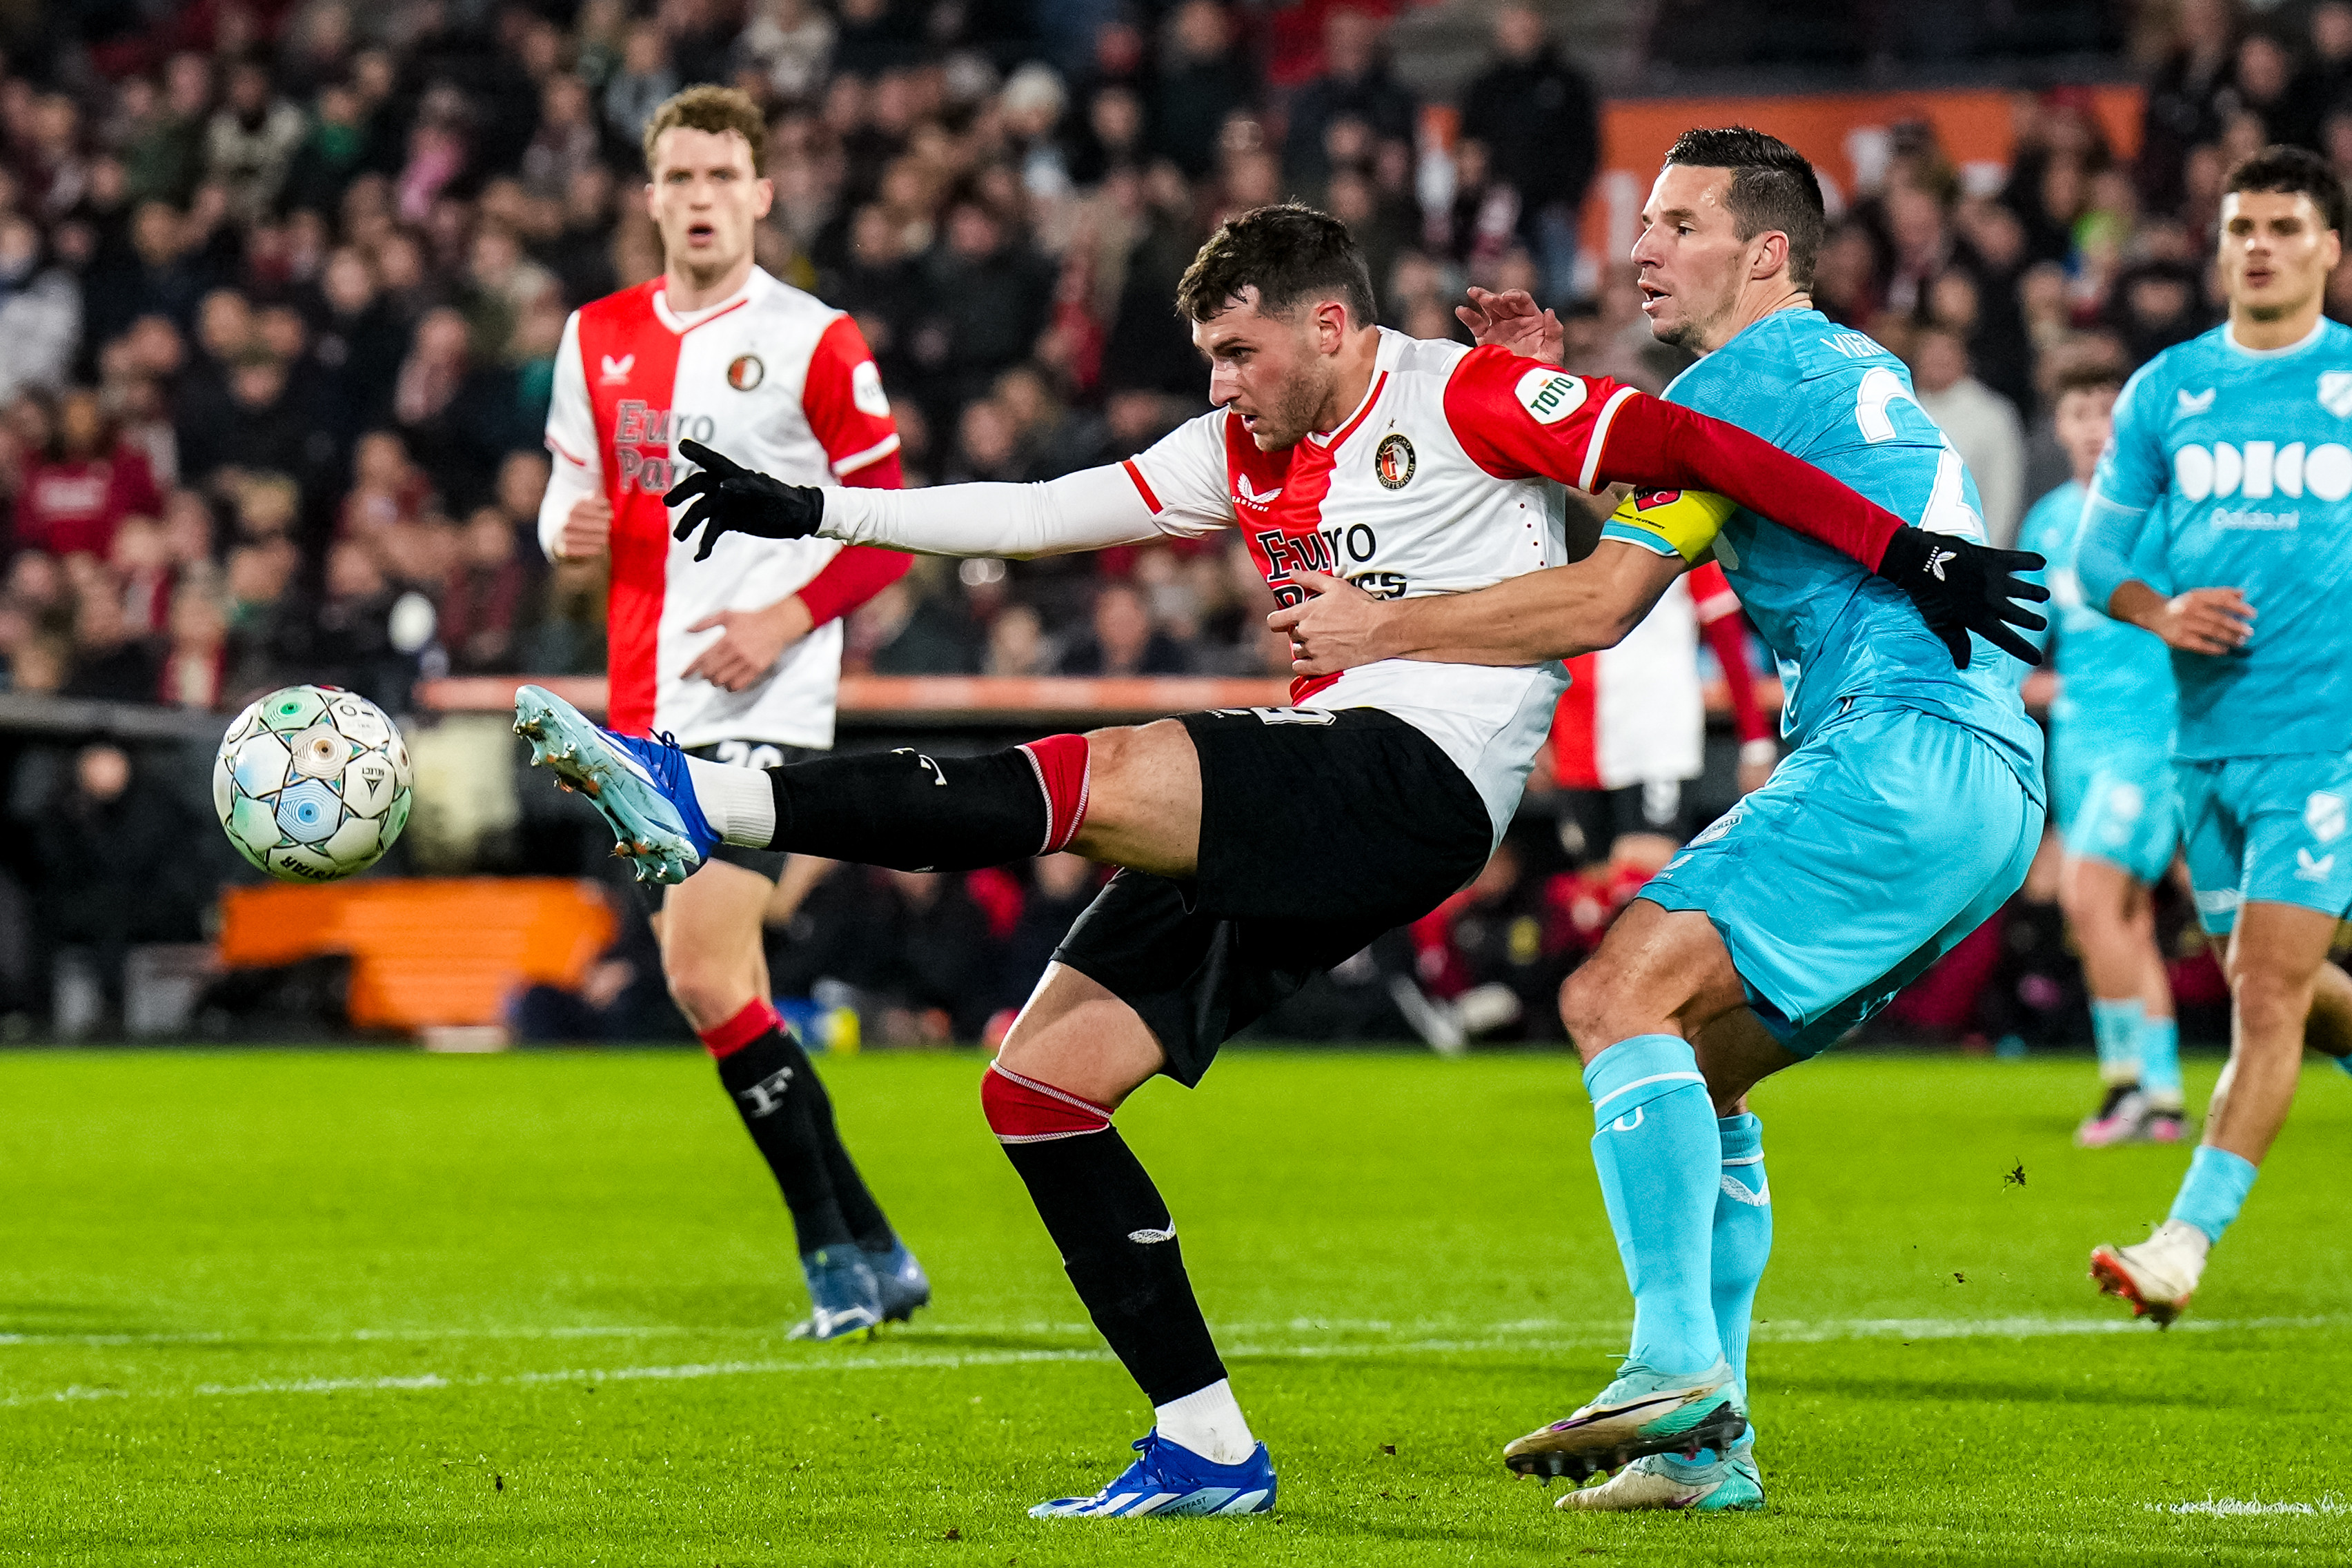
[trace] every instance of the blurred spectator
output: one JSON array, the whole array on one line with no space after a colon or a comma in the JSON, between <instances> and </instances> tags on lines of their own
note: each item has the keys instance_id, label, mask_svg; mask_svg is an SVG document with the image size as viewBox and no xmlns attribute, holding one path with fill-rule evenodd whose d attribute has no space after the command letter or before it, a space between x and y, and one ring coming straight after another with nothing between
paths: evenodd
<instances>
[{"instance_id":1,"label":"blurred spectator","mask_svg":"<svg viewBox=\"0 0 2352 1568\"><path fill-rule=\"evenodd\" d=\"M1976 481L1988 538L1996 547L2006 548L2014 540L2022 514L2023 441L2020 419L2014 407L1971 375L1965 342L1957 329L1933 323L1913 333L1909 358L1919 405L1945 434Z\"/></svg>"},{"instance_id":2,"label":"blurred spectator","mask_svg":"<svg viewBox=\"0 0 2352 1568\"><path fill-rule=\"evenodd\" d=\"M183 586L173 595L169 614L168 643L163 661L158 697L165 706L217 712L226 706L228 669L227 616L218 590L209 582L196 581Z\"/></svg>"},{"instance_id":3,"label":"blurred spectator","mask_svg":"<svg viewBox=\"0 0 2352 1568\"><path fill-rule=\"evenodd\" d=\"M465 528L459 558L437 604L439 634L455 674L495 673L514 669L520 648L528 580L512 522L493 505L478 509Z\"/></svg>"},{"instance_id":4,"label":"blurred spectator","mask_svg":"<svg viewBox=\"0 0 2352 1568\"><path fill-rule=\"evenodd\" d=\"M1059 673L1069 675L1108 676L1184 674L1192 673L1192 661L1183 646L1155 625L1144 595L1131 583L1111 580L1097 589L1089 634L1075 643L1062 657Z\"/></svg>"},{"instance_id":5,"label":"blurred spectator","mask_svg":"<svg viewBox=\"0 0 2352 1568\"><path fill-rule=\"evenodd\" d=\"M1598 164L1600 140L1597 106L1591 85L1583 73L1561 58L1536 9L1515 2L1495 12L1492 63L1462 90L1461 134L1486 148L1495 181L1517 193L1520 239L1546 258L1548 273L1556 273L1573 257L1552 254L1573 242L1572 228Z\"/></svg>"},{"instance_id":6,"label":"blurred spectator","mask_svg":"<svg viewBox=\"0 0 2352 1568\"><path fill-rule=\"evenodd\" d=\"M1323 28L1325 73L1298 89L1291 101L1282 163L1290 181L1306 187L1320 187L1330 176L1334 141L1348 141L1366 161L1381 142L1411 146L1417 128L1414 99L1390 74L1384 46L1385 22L1369 11L1343 5L1327 13ZM1350 136L1341 129L1351 121L1361 130ZM1547 150L1556 158L1560 149Z\"/></svg>"},{"instance_id":7,"label":"blurred spectator","mask_svg":"<svg viewBox=\"0 0 2352 1568\"><path fill-rule=\"evenodd\" d=\"M74 390L57 402L49 437L42 449L27 457L17 499L13 540L14 548L37 549L59 556L79 553L104 556L112 549L115 534L128 517L159 517L163 506L145 455L118 440L94 391Z\"/></svg>"},{"instance_id":8,"label":"blurred spectator","mask_svg":"<svg viewBox=\"0 0 2352 1568\"><path fill-rule=\"evenodd\" d=\"M62 384L80 328L82 303L80 288L63 268L44 267L42 233L27 217L14 214L0 214L0 340L9 350L0 356L0 400L31 390L54 390Z\"/></svg>"},{"instance_id":9,"label":"blurred spectator","mask_svg":"<svg viewBox=\"0 0 2352 1568\"><path fill-rule=\"evenodd\" d=\"M133 941L189 940L197 936L197 910L186 875L173 871L192 864L184 846L198 828L170 789L136 768L121 747L104 741L81 747L31 839L36 864L35 974L41 983L53 973L59 948L86 947L100 995L101 1014L94 1032L104 1038L120 1035L122 1020L125 960ZM37 994L45 1004L48 988L39 982Z\"/></svg>"},{"instance_id":10,"label":"blurred spectator","mask_svg":"<svg viewBox=\"0 0 2352 1568\"><path fill-rule=\"evenodd\" d=\"M1150 116L1155 153L1172 162L1187 177L1200 179L1215 167L1216 152L1227 118L1248 108L1255 94L1252 74L1235 52L1232 21L1219 0L1184 0L1169 16L1163 64L1157 85Z\"/></svg>"},{"instance_id":11,"label":"blurred spectator","mask_svg":"<svg viewBox=\"0 0 2352 1568\"><path fill-rule=\"evenodd\" d=\"M247 223L262 216L272 207L296 153L309 135L302 111L275 95L268 73L257 60L234 63L228 69L222 104L212 117L205 137L205 177L224 186L232 217Z\"/></svg>"}]
</instances>

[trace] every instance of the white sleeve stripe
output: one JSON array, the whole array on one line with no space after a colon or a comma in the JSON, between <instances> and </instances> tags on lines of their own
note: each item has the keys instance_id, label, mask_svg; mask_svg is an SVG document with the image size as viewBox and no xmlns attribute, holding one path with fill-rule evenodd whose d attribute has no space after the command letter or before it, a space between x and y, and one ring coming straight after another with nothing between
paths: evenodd
<instances>
[{"instance_id":1,"label":"white sleeve stripe","mask_svg":"<svg viewBox=\"0 0 2352 1568\"><path fill-rule=\"evenodd\" d=\"M842 477L887 457L900 448L900 435L895 432L869 447L831 464L831 470L836 477Z\"/></svg>"},{"instance_id":2,"label":"white sleeve stripe","mask_svg":"<svg viewBox=\"0 0 2352 1568\"><path fill-rule=\"evenodd\" d=\"M1592 433L1590 437L1578 486L1589 493L1595 491L1595 481L1604 450L1608 433L1616 413L1623 402L1636 394L1637 389L1625 386L1611 396L1595 419Z\"/></svg>"}]
</instances>

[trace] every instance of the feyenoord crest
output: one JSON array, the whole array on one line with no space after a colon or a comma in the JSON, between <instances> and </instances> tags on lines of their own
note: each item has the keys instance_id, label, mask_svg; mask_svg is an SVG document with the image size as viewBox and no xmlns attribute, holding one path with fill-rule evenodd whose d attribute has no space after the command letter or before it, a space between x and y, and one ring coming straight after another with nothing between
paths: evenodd
<instances>
[{"instance_id":1,"label":"feyenoord crest","mask_svg":"<svg viewBox=\"0 0 2352 1568\"><path fill-rule=\"evenodd\" d=\"M727 377L730 385L739 392L749 392L760 386L764 375L764 364L756 355L745 354L735 358L728 367Z\"/></svg>"},{"instance_id":2,"label":"feyenoord crest","mask_svg":"<svg viewBox=\"0 0 2352 1568\"><path fill-rule=\"evenodd\" d=\"M1376 449L1375 470L1378 480L1385 487L1392 490L1403 488L1412 478L1416 467L1416 455L1409 439L1402 434L1390 434L1382 439Z\"/></svg>"}]
</instances>

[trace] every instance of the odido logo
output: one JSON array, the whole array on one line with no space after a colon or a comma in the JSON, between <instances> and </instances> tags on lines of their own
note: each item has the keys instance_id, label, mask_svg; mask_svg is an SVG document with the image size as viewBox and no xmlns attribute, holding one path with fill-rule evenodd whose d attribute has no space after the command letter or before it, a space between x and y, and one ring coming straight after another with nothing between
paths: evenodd
<instances>
[{"instance_id":1,"label":"odido logo","mask_svg":"<svg viewBox=\"0 0 2352 1568\"><path fill-rule=\"evenodd\" d=\"M2336 502L2352 494L2352 448L2332 442L2308 449L2300 441L2282 446L2269 441L2248 441L2242 445L2225 443L2187 444L2173 454L2174 484L2181 497L2193 503L2213 498L2270 499L2273 495L2300 499L2307 495L2325 502Z\"/></svg>"}]
</instances>

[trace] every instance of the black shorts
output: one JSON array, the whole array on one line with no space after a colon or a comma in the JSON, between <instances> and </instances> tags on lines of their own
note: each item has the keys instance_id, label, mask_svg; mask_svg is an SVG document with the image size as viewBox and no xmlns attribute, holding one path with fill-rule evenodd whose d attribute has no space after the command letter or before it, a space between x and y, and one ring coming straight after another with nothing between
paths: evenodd
<instances>
[{"instance_id":1,"label":"black shorts","mask_svg":"<svg viewBox=\"0 0 2352 1568\"><path fill-rule=\"evenodd\" d=\"M707 761L762 769L808 760L828 753L772 742L731 739L685 748L688 756ZM707 860L749 869L772 883L779 879L789 855L787 852L743 847L721 842L715 847ZM643 883L637 884L652 913L658 913L667 895L664 884Z\"/></svg>"},{"instance_id":2,"label":"black shorts","mask_svg":"<svg viewBox=\"0 0 2352 1568\"><path fill-rule=\"evenodd\" d=\"M1475 877L1492 851L1492 820L1466 776L1431 739L1402 720L1380 710L1250 709L1182 715L1198 753L1203 799L1196 877L1186 882L1121 870L1073 925L1055 958L1102 985L1136 1009L1159 1040L1168 1075L1189 1086L1198 1082L1223 1041L1386 931L1421 917Z\"/></svg>"},{"instance_id":3,"label":"black shorts","mask_svg":"<svg viewBox=\"0 0 2352 1568\"><path fill-rule=\"evenodd\" d=\"M1687 789L1682 780L1660 779L1607 790L1573 790L1566 793L1566 809L1584 840L1583 860L1598 862L1609 860L1613 841L1622 835L1659 834L1684 843L1691 835Z\"/></svg>"}]
</instances>

